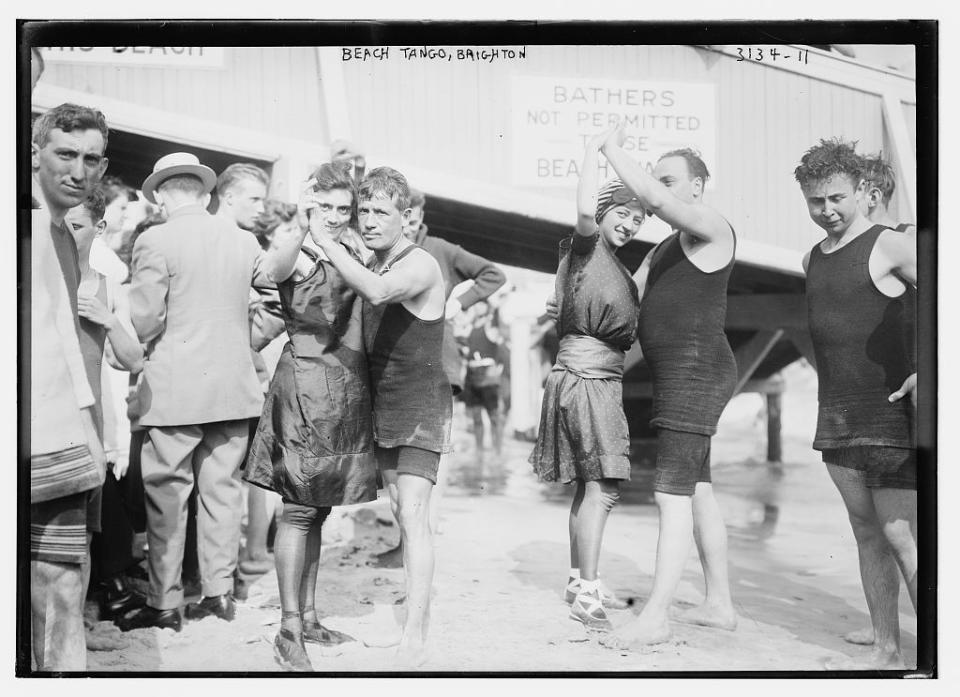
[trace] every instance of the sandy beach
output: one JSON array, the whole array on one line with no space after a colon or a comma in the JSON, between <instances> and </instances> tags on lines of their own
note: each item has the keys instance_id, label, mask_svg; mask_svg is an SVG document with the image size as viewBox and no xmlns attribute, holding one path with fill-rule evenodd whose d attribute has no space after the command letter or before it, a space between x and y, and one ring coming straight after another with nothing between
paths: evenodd
<instances>
[{"instance_id":1,"label":"sandy beach","mask_svg":"<svg viewBox=\"0 0 960 697\"><path fill-rule=\"evenodd\" d=\"M609 650L569 616L561 594L568 568L566 531L570 492L565 486L538 483L526 461L531 444L509 439L500 458L487 451L479 457L462 418L457 421L456 452L443 462L449 468L438 536L429 658L421 670L428 673L519 672L636 673L663 671L819 671L827 659L863 656L869 649L845 643L843 633L869 624L859 579L855 545L841 501L810 442L815 418L816 381L812 371L794 366L786 371L788 389L784 396L783 465L765 463L765 427L759 395L741 395L728 407L713 446L713 480L729 529L730 578L740 624L734 632L675 624L671 641L636 652ZM335 649L306 646L317 673L395 672L393 649L365 646L395 633L403 611L403 571L370 567L370 556L393 546L399 538L385 498L375 503L335 511L322 558L317 601L324 624L359 639ZM278 670L271 650L280 615L275 571L254 580L232 623L213 618L184 624L182 633L147 628L127 633L128 646L115 651L88 651L89 671L260 672ZM610 613L616 627L638 611L651 588L657 535L657 516L649 480L642 470L630 483L608 522L600 568L606 584L633 603L632 609ZM916 620L905 591L900 601L904 656L909 667L916 664ZM703 597L699 563L692 551L676 605L696 604Z\"/></svg>"}]
</instances>

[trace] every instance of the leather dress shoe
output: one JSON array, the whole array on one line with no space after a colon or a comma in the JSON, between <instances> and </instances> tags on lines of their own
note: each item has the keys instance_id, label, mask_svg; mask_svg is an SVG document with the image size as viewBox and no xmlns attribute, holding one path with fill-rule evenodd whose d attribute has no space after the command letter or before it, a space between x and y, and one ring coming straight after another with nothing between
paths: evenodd
<instances>
[{"instance_id":1,"label":"leather dress shoe","mask_svg":"<svg viewBox=\"0 0 960 697\"><path fill-rule=\"evenodd\" d=\"M236 612L236 605L232 595L228 593L223 595L203 598L198 602L189 604L185 610L185 617L189 620L198 620L210 616L215 616L227 621L231 621L235 618Z\"/></svg>"},{"instance_id":2,"label":"leather dress shoe","mask_svg":"<svg viewBox=\"0 0 960 697\"><path fill-rule=\"evenodd\" d=\"M159 610L148 605L144 606L117 620L116 624L124 632L139 628L157 627L163 629L172 629L177 632L181 631L182 622L179 610L176 608L164 610Z\"/></svg>"},{"instance_id":3,"label":"leather dress shoe","mask_svg":"<svg viewBox=\"0 0 960 697\"><path fill-rule=\"evenodd\" d=\"M128 587L122 576L116 576L101 582L99 590L100 619L104 620L115 621L133 610L143 607L146 603L146 597Z\"/></svg>"}]
</instances>

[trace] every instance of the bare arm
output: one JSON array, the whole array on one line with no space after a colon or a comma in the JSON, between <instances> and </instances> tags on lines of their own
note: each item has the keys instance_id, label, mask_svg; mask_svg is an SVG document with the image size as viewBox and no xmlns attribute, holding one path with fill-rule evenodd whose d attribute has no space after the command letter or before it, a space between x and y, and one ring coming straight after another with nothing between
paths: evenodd
<instances>
[{"instance_id":1,"label":"bare arm","mask_svg":"<svg viewBox=\"0 0 960 697\"><path fill-rule=\"evenodd\" d=\"M614 129L612 128L588 140L586 147L577 190L577 201L578 213L576 227L577 234L589 237L597 233L596 213L597 209L599 182L599 158L600 150L606 140L612 133Z\"/></svg>"},{"instance_id":2,"label":"bare arm","mask_svg":"<svg viewBox=\"0 0 960 697\"><path fill-rule=\"evenodd\" d=\"M412 299L429 289L437 280L439 268L435 261L427 253L417 250L404 259L404 263L395 267L387 274L381 276L366 268L357 261L337 242L326 236L317 236L315 240L341 274L348 285L367 301L374 305L397 303Z\"/></svg>"},{"instance_id":3,"label":"bare arm","mask_svg":"<svg viewBox=\"0 0 960 697\"><path fill-rule=\"evenodd\" d=\"M124 369L134 373L142 370L144 352L141 344L134 338L135 334L131 327L129 332L117 315L111 314L113 321L106 327L108 343L115 359Z\"/></svg>"},{"instance_id":4,"label":"bare arm","mask_svg":"<svg viewBox=\"0 0 960 697\"><path fill-rule=\"evenodd\" d=\"M889 266L891 272L904 281L916 287L917 281L916 236L887 230L883 232L878 239L877 245Z\"/></svg>"},{"instance_id":5,"label":"bare arm","mask_svg":"<svg viewBox=\"0 0 960 697\"><path fill-rule=\"evenodd\" d=\"M672 195L668 188L649 174L621 148L625 135L622 124L608 136L601 150L624 183L642 203L644 207L676 229L681 230L706 242L717 242L726 240L732 236L730 226L722 216L711 208L699 202L687 203Z\"/></svg>"},{"instance_id":6,"label":"bare arm","mask_svg":"<svg viewBox=\"0 0 960 697\"><path fill-rule=\"evenodd\" d=\"M282 283L292 276L296 268L299 255L307 230L292 226L279 226L274 233L270 250L264 255L263 266L266 276L275 283Z\"/></svg>"}]
</instances>

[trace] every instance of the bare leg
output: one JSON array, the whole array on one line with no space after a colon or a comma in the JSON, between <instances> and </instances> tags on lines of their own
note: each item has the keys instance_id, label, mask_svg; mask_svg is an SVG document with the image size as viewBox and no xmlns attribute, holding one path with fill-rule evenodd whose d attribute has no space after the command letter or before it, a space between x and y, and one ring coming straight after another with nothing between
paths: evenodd
<instances>
[{"instance_id":1,"label":"bare leg","mask_svg":"<svg viewBox=\"0 0 960 697\"><path fill-rule=\"evenodd\" d=\"M574 497L572 501L568 522L569 541L570 553L570 564L571 568L579 569L579 553L577 539L577 524L579 512L585 495L585 481L578 479L576 482L576 489Z\"/></svg>"},{"instance_id":2,"label":"bare leg","mask_svg":"<svg viewBox=\"0 0 960 697\"><path fill-rule=\"evenodd\" d=\"M655 496L659 511L659 533L654 581L651 595L638 617L600 641L603 645L616 649L636 648L646 644L662 643L670 637L669 609L689 556L693 533L692 497L656 492Z\"/></svg>"},{"instance_id":3,"label":"bare leg","mask_svg":"<svg viewBox=\"0 0 960 697\"><path fill-rule=\"evenodd\" d=\"M85 632L83 622L83 573L80 564L31 561L31 607L34 657L38 671L82 671L86 669L86 655Z\"/></svg>"},{"instance_id":4,"label":"bare leg","mask_svg":"<svg viewBox=\"0 0 960 697\"><path fill-rule=\"evenodd\" d=\"M915 614L917 607L917 495L915 490L884 488L871 489L876 510L886 538L906 583Z\"/></svg>"},{"instance_id":5,"label":"bare leg","mask_svg":"<svg viewBox=\"0 0 960 697\"><path fill-rule=\"evenodd\" d=\"M859 667L870 668L894 668L903 666L901 655L898 608L899 571L893 554L884 534L870 490L865 486L863 474L856 470L827 463L827 468L837 488L846 507L858 548L861 578L875 638L873 652L864 660L850 665L846 662L829 664L828 667L838 669Z\"/></svg>"},{"instance_id":6,"label":"bare leg","mask_svg":"<svg viewBox=\"0 0 960 697\"><path fill-rule=\"evenodd\" d=\"M585 482L585 491L576 519L577 533L576 537L578 551L580 575L583 580L592 581L596 580L603 533L607 517L619 498L619 484L617 480L606 479Z\"/></svg>"},{"instance_id":7,"label":"bare leg","mask_svg":"<svg viewBox=\"0 0 960 697\"><path fill-rule=\"evenodd\" d=\"M727 553L727 531L710 482L697 482L692 504L695 540L705 579L705 598L702 605L676 614L677 619L694 624L730 630L736 629L737 619L730 593Z\"/></svg>"},{"instance_id":8,"label":"bare leg","mask_svg":"<svg viewBox=\"0 0 960 697\"><path fill-rule=\"evenodd\" d=\"M482 407L478 406L473 406L469 408L474 427L474 433L477 453L480 453L483 449L484 434L483 411Z\"/></svg>"},{"instance_id":9,"label":"bare leg","mask_svg":"<svg viewBox=\"0 0 960 697\"><path fill-rule=\"evenodd\" d=\"M491 427L491 434L494 451L498 455L502 454L503 436L503 426L504 416L499 405L487 411Z\"/></svg>"},{"instance_id":10,"label":"bare leg","mask_svg":"<svg viewBox=\"0 0 960 697\"><path fill-rule=\"evenodd\" d=\"M406 582L406 617L397 656L399 661L410 668L421 665L427 659L426 642L429 621L429 604L434 565L434 553L429 522L429 501L433 483L428 479L410 474L402 473L397 477L398 507Z\"/></svg>"},{"instance_id":11,"label":"bare leg","mask_svg":"<svg viewBox=\"0 0 960 697\"><path fill-rule=\"evenodd\" d=\"M396 547L379 554L375 555L375 561L372 565L379 568L402 568L403 564L402 547L402 536ZM391 512L399 524L398 507L397 474L395 469L380 470L389 496ZM440 476L438 472L438 481Z\"/></svg>"}]
</instances>

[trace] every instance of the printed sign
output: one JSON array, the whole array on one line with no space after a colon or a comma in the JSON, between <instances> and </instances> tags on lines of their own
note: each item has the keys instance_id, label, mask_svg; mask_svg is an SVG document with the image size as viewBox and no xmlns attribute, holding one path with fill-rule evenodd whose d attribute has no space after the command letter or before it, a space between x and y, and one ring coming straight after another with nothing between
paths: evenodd
<instances>
[{"instance_id":1,"label":"printed sign","mask_svg":"<svg viewBox=\"0 0 960 697\"><path fill-rule=\"evenodd\" d=\"M225 47L171 46L156 47L140 46L118 46L110 47L98 46L96 47L49 47L41 49L44 60L50 63L59 62L109 64L119 66L163 66L197 68L222 68L224 64Z\"/></svg>"},{"instance_id":2,"label":"printed sign","mask_svg":"<svg viewBox=\"0 0 960 697\"><path fill-rule=\"evenodd\" d=\"M586 142L617 120L625 123L627 138L623 148L650 172L662 153L678 148L691 147L699 151L711 174L710 184L716 183L713 174L719 169L716 157L716 98L715 85L679 82L654 82L532 76L513 76L512 81L512 130L513 184L523 186L575 188L578 180ZM616 175L601 155L601 182Z\"/></svg>"}]
</instances>

